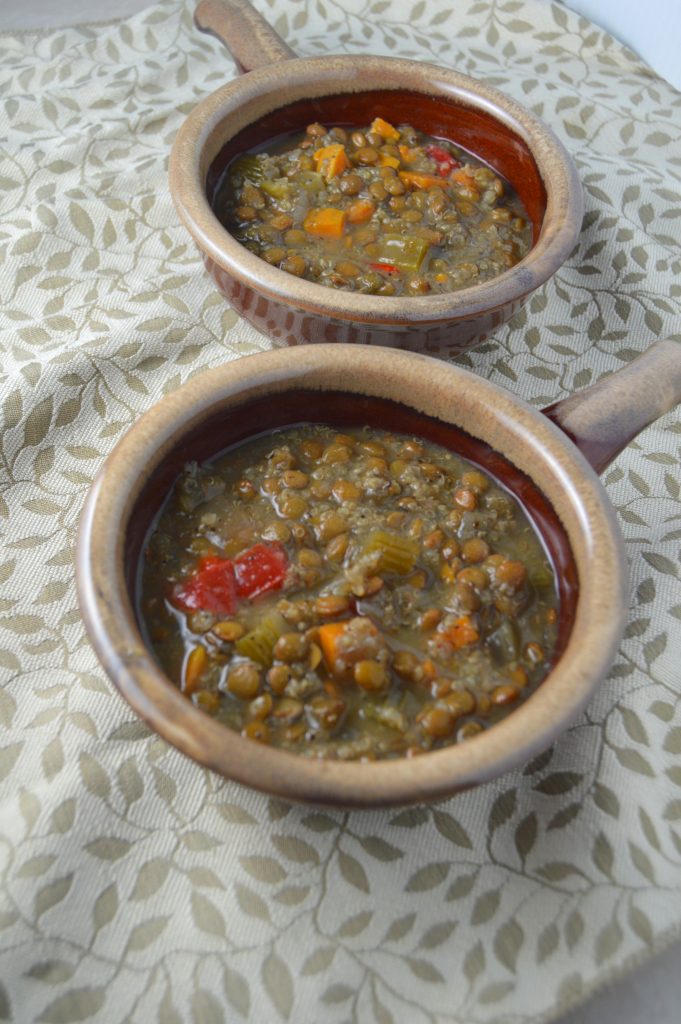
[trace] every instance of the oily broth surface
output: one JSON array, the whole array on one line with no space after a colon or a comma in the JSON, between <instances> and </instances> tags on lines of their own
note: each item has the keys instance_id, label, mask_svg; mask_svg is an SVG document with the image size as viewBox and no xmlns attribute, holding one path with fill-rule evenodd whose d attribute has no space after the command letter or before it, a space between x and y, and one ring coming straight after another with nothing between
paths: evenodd
<instances>
[{"instance_id":1,"label":"oily broth surface","mask_svg":"<svg viewBox=\"0 0 681 1024\"><path fill-rule=\"evenodd\" d=\"M200 708L247 736L310 756L351 759L410 756L468 738L497 721L536 687L548 671L556 641L558 601L554 576L542 543L518 503L501 486L455 454L433 443L369 428L338 431L333 427L310 425L279 430L240 445L202 467L190 465L176 485L149 538L143 563L139 606L148 638L164 671ZM200 573L201 558L230 564L264 545L287 565L280 585L253 598L241 597L229 615L183 606L183 594Z\"/></svg>"}]
</instances>

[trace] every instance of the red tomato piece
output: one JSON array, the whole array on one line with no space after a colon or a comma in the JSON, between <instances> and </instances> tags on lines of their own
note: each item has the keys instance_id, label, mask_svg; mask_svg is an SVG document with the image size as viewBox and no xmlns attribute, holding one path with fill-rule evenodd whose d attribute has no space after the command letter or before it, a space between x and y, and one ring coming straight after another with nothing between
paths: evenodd
<instances>
[{"instance_id":1,"label":"red tomato piece","mask_svg":"<svg viewBox=\"0 0 681 1024\"><path fill-rule=\"evenodd\" d=\"M438 173L443 177L447 177L451 170L461 168L460 162L450 153L442 147L433 144L425 148L426 153L434 159L438 165Z\"/></svg>"},{"instance_id":2,"label":"red tomato piece","mask_svg":"<svg viewBox=\"0 0 681 1024\"><path fill-rule=\"evenodd\" d=\"M434 159L439 162L448 160L450 156L449 152L442 147L435 144L431 144L425 147L425 152Z\"/></svg>"},{"instance_id":3,"label":"red tomato piece","mask_svg":"<svg viewBox=\"0 0 681 1024\"><path fill-rule=\"evenodd\" d=\"M253 599L267 592L281 589L284 583L288 567L288 558L283 545L276 543L268 544L258 543L234 559L234 567L236 582L236 591L238 596Z\"/></svg>"},{"instance_id":4,"label":"red tomato piece","mask_svg":"<svg viewBox=\"0 0 681 1024\"><path fill-rule=\"evenodd\" d=\"M185 611L203 610L218 615L229 616L235 614L237 603L237 593L234 566L231 560L220 558L216 556L207 556L200 561L196 572L176 588L173 595L174 602Z\"/></svg>"}]
</instances>

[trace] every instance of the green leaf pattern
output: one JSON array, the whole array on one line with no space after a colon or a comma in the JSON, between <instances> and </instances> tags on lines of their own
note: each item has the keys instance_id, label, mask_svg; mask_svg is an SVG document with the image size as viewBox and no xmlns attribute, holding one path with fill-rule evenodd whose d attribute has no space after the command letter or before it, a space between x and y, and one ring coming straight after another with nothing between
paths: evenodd
<instances>
[{"instance_id":1,"label":"green leaf pattern","mask_svg":"<svg viewBox=\"0 0 681 1024\"><path fill-rule=\"evenodd\" d=\"M166 180L168 150L177 128L198 100L236 74L228 55L192 25L193 0L165 0L123 23L0 38L4 143L0 155L0 251L3 264L0 318L0 672L0 1017L7 1020L124 1022L327 1021L483 1024L546 1020L681 932L681 676L681 503L681 418L672 412L640 436L605 474L604 482L620 515L631 565L631 618L612 672L580 720L555 746L523 769L437 807L353 815L291 807L215 778L178 754L136 720L108 683L84 636L72 583L75 528L87 488L112 446L145 409L198 371L271 346L218 297L172 207ZM681 97L610 36L561 6L530 0L291 0L256 0L259 8L301 56L334 52L394 54L457 67L512 94L555 128L577 160L587 197L584 230L568 262L505 327L459 362L541 407L618 369L654 339L678 332L681 307Z\"/></svg>"}]
</instances>

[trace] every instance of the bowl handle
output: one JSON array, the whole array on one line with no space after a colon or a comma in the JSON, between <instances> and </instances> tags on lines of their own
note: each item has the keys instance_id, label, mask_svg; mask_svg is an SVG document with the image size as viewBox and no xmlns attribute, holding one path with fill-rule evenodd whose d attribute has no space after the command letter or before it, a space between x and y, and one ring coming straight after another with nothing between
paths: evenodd
<instances>
[{"instance_id":1,"label":"bowl handle","mask_svg":"<svg viewBox=\"0 0 681 1024\"><path fill-rule=\"evenodd\" d=\"M681 401L681 338L658 341L624 368L580 392L543 409L543 413L563 430L577 446L597 472L601 473L638 433Z\"/></svg>"},{"instance_id":2,"label":"bowl handle","mask_svg":"<svg viewBox=\"0 0 681 1024\"><path fill-rule=\"evenodd\" d=\"M259 67L280 61L295 58L296 54L279 36L247 0L202 0L195 9L194 20L199 30L214 35L227 47L234 59L240 72L244 73Z\"/></svg>"}]
</instances>

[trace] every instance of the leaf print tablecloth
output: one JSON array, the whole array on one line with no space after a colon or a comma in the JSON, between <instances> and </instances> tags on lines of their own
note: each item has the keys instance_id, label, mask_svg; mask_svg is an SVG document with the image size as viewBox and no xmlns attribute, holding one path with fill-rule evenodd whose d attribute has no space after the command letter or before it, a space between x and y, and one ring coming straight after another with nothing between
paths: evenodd
<instances>
[{"instance_id":1,"label":"leaf print tablecloth","mask_svg":"<svg viewBox=\"0 0 681 1024\"><path fill-rule=\"evenodd\" d=\"M673 412L643 434L604 475L621 519L631 564L632 597L629 625L613 670L582 718L553 748L522 770L436 807L377 813L326 813L291 806L239 788L200 769L145 729L108 683L84 636L73 585L74 534L86 489L115 441L153 402L198 371L270 346L218 298L172 208L166 178L168 148L181 121L199 99L236 73L218 43L194 31L190 4L166 0L122 24L1 38L0 277L1 472L0 476L0 1020L59 1022L369 1022L402 1024L546 1021L681 934L681 589L679 585L681 416ZM372 52L425 59L464 70L502 88L550 122L579 164L588 206L580 245L562 269L495 338L459 361L540 406L616 370L658 337L678 332L680 311L681 97L613 39L562 6L527 0L451 4L448 0L258 0L258 7L299 53Z\"/></svg>"}]
</instances>

